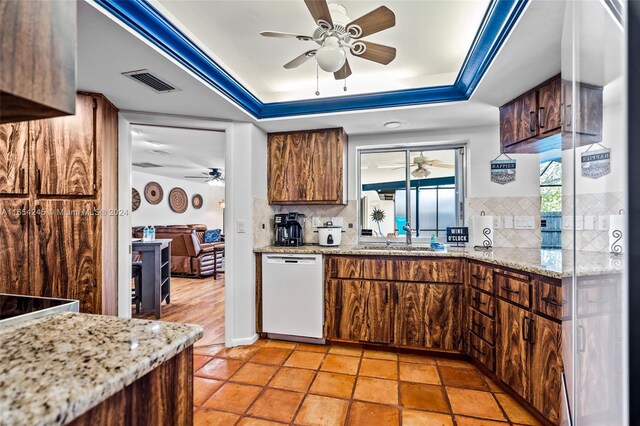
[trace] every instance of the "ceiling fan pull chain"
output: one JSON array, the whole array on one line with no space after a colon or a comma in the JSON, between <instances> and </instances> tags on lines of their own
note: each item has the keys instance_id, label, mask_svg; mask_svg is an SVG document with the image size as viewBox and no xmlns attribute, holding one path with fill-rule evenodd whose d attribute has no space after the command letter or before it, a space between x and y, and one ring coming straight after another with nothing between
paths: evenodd
<instances>
[{"instance_id":1,"label":"ceiling fan pull chain","mask_svg":"<svg viewBox=\"0 0 640 426\"><path fill-rule=\"evenodd\" d=\"M347 92L347 79L345 76L344 80L344 84L343 91L346 92Z\"/></svg>"},{"instance_id":2,"label":"ceiling fan pull chain","mask_svg":"<svg viewBox=\"0 0 640 426\"><path fill-rule=\"evenodd\" d=\"M318 96L320 95L319 88L319 67L317 64L316 69L316 90L315 95Z\"/></svg>"}]
</instances>

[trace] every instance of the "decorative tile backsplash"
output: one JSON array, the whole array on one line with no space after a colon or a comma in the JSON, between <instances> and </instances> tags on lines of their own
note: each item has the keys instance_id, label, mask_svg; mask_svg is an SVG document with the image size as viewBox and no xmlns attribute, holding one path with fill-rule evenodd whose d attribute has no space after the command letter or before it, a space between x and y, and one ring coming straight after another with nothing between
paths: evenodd
<instances>
[{"instance_id":1,"label":"decorative tile backsplash","mask_svg":"<svg viewBox=\"0 0 640 426\"><path fill-rule=\"evenodd\" d=\"M491 197L483 198L475 197L467 199L466 219L469 227L469 234L473 234L471 223L471 218L475 216L480 216L484 210L486 216L500 216L500 227L494 227L495 238L494 243L494 247L540 248L541 244L540 216L540 197ZM516 216L533 216L534 229L505 229L503 222L504 216L510 216L514 218L514 222Z\"/></svg>"}]
</instances>

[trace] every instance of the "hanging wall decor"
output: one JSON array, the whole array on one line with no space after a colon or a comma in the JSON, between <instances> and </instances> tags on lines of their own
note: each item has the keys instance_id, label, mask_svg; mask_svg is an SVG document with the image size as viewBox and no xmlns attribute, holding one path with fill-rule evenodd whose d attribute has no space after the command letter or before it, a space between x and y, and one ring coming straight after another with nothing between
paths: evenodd
<instances>
[{"instance_id":1,"label":"hanging wall decor","mask_svg":"<svg viewBox=\"0 0 640 426\"><path fill-rule=\"evenodd\" d=\"M133 212L137 211L140 206L141 202L141 197L138 191L134 188L132 188L132 210Z\"/></svg>"},{"instance_id":2,"label":"hanging wall decor","mask_svg":"<svg viewBox=\"0 0 640 426\"><path fill-rule=\"evenodd\" d=\"M203 199L201 195L199 194L195 194L192 198L192 205L194 208L195 209L199 209L202 207L203 203Z\"/></svg>"},{"instance_id":3,"label":"hanging wall decor","mask_svg":"<svg viewBox=\"0 0 640 426\"><path fill-rule=\"evenodd\" d=\"M594 179L597 179L610 173L611 169L610 164L610 151L611 150L598 143L592 145L585 151L581 155L581 172L582 176ZM591 150L597 144L601 149Z\"/></svg>"},{"instance_id":4,"label":"hanging wall decor","mask_svg":"<svg viewBox=\"0 0 640 426\"><path fill-rule=\"evenodd\" d=\"M490 162L490 171L491 181L495 183L501 184L505 184L513 182L516 180L516 161L505 154L501 154ZM500 159L500 157L506 157L506 159Z\"/></svg>"},{"instance_id":5,"label":"hanging wall decor","mask_svg":"<svg viewBox=\"0 0 640 426\"><path fill-rule=\"evenodd\" d=\"M155 205L159 204L163 198L163 190L160 184L156 182L149 182L145 187L144 192L145 198L150 204Z\"/></svg>"},{"instance_id":6,"label":"hanging wall decor","mask_svg":"<svg viewBox=\"0 0 640 426\"><path fill-rule=\"evenodd\" d=\"M171 190L169 194L169 203L170 207L174 212L179 213L183 213L187 210L188 204L188 198L186 192L181 188L176 187Z\"/></svg>"}]
</instances>

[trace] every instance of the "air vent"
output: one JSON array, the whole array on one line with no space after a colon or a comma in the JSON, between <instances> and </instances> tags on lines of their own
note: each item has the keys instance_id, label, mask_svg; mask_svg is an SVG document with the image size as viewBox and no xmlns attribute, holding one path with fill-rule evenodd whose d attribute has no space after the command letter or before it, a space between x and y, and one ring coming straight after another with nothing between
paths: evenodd
<instances>
[{"instance_id":1,"label":"air vent","mask_svg":"<svg viewBox=\"0 0 640 426\"><path fill-rule=\"evenodd\" d=\"M132 163L133 166L143 168L158 168L163 166L154 163L146 162L138 162L136 163Z\"/></svg>"},{"instance_id":2,"label":"air vent","mask_svg":"<svg viewBox=\"0 0 640 426\"><path fill-rule=\"evenodd\" d=\"M147 69L142 70L132 71L123 73L121 74L132 79L148 87L157 93L166 93L178 91L180 90L148 71Z\"/></svg>"}]
</instances>

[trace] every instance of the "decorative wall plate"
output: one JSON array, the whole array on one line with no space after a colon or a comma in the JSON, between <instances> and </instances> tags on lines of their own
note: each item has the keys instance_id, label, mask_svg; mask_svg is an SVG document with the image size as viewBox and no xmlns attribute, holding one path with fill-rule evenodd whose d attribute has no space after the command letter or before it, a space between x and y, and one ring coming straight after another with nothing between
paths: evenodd
<instances>
[{"instance_id":1,"label":"decorative wall plate","mask_svg":"<svg viewBox=\"0 0 640 426\"><path fill-rule=\"evenodd\" d=\"M157 205L162 201L163 197L163 190L160 184L156 182L149 182L145 187L144 192L145 198L150 204Z\"/></svg>"},{"instance_id":2,"label":"decorative wall plate","mask_svg":"<svg viewBox=\"0 0 640 426\"><path fill-rule=\"evenodd\" d=\"M169 194L169 203L170 207L174 212L179 213L184 213L187 209L189 201L186 192L181 188L176 187L171 190Z\"/></svg>"},{"instance_id":3,"label":"decorative wall plate","mask_svg":"<svg viewBox=\"0 0 640 426\"><path fill-rule=\"evenodd\" d=\"M203 199L201 195L199 194L195 194L192 198L192 204L195 209L199 209L202 207L203 203Z\"/></svg>"},{"instance_id":4,"label":"decorative wall plate","mask_svg":"<svg viewBox=\"0 0 640 426\"><path fill-rule=\"evenodd\" d=\"M140 206L141 202L141 197L138 191L134 188L132 188L132 210L133 212L137 211Z\"/></svg>"}]
</instances>

